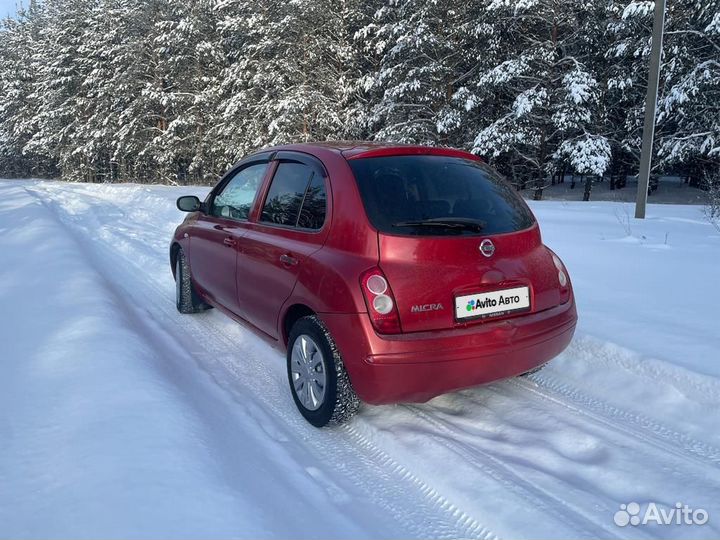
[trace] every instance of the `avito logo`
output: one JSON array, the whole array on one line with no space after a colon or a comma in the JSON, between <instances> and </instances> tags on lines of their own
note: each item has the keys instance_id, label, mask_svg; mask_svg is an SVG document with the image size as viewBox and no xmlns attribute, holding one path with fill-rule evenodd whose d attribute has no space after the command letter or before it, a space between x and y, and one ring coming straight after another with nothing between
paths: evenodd
<instances>
[{"instance_id":1,"label":"avito logo","mask_svg":"<svg viewBox=\"0 0 720 540\"><path fill-rule=\"evenodd\" d=\"M520 297L517 295L501 295L498 299L488 298L481 300L472 299L467 302L466 310L470 312L475 310L500 306L506 306L520 303Z\"/></svg>"},{"instance_id":2,"label":"avito logo","mask_svg":"<svg viewBox=\"0 0 720 540\"><path fill-rule=\"evenodd\" d=\"M694 509L685 504L679 502L675 504L674 508L666 508L654 502L650 502L643 513L641 506L636 502L629 503L620 505L620 509L614 514L613 518L616 525L623 527L629 525L633 526L644 525L651 523L659 525L703 525L708 522L709 518L708 512L701 508Z\"/></svg>"}]
</instances>

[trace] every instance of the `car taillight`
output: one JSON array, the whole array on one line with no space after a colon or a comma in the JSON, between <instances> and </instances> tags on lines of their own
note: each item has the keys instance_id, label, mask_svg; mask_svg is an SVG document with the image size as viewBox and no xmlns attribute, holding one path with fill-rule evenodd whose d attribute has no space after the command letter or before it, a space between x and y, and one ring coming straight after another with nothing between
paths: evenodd
<instances>
[{"instance_id":1,"label":"car taillight","mask_svg":"<svg viewBox=\"0 0 720 540\"><path fill-rule=\"evenodd\" d=\"M560 299L563 304L567 302L570 297L570 293L569 280L567 276L567 272L561 260L555 254L551 252L553 261L557 271L558 280L560 287Z\"/></svg>"},{"instance_id":2,"label":"car taillight","mask_svg":"<svg viewBox=\"0 0 720 540\"><path fill-rule=\"evenodd\" d=\"M400 321L395 299L387 280L379 268L372 268L362 274L360 281L363 295L365 299L369 315L374 328L378 332L382 334L396 334L401 332Z\"/></svg>"}]
</instances>

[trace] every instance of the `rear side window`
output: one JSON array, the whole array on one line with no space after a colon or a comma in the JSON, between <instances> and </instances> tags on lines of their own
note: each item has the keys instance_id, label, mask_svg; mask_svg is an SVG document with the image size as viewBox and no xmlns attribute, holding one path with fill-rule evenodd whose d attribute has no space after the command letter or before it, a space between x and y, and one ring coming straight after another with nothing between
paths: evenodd
<instances>
[{"instance_id":1,"label":"rear side window","mask_svg":"<svg viewBox=\"0 0 720 540\"><path fill-rule=\"evenodd\" d=\"M300 212L297 226L301 228L312 229L320 229L324 223L326 211L327 199L324 180L322 176L314 173L308 186Z\"/></svg>"},{"instance_id":2,"label":"rear side window","mask_svg":"<svg viewBox=\"0 0 720 540\"><path fill-rule=\"evenodd\" d=\"M324 223L326 211L326 191L323 177L313 168L302 163L292 162L280 162L274 176L262 211L260 221L268 223L307 229L320 229Z\"/></svg>"},{"instance_id":3,"label":"rear side window","mask_svg":"<svg viewBox=\"0 0 720 540\"><path fill-rule=\"evenodd\" d=\"M480 162L456 157L412 155L348 160L356 178L366 211L371 222L379 231L392 234L415 235L499 234L518 231L530 227L535 221L522 198L493 170Z\"/></svg>"}]
</instances>

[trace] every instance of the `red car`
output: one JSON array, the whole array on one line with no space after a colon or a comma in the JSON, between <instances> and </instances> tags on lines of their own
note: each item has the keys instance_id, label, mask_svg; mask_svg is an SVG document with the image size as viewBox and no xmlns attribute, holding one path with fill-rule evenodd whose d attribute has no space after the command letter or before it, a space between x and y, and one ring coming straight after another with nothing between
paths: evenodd
<instances>
[{"instance_id":1,"label":"red car","mask_svg":"<svg viewBox=\"0 0 720 540\"><path fill-rule=\"evenodd\" d=\"M521 197L496 172L471 153L445 148L363 143L320 143L291 145L262 150L240 161L224 176L203 202L193 195L179 198L177 208L190 213L177 229L169 249L179 312L194 313L214 306L236 320L245 322L286 350L290 391L301 414L315 426L345 421L357 411L360 403L422 402L440 394L526 373L543 365L566 348L573 335L577 318L571 283L562 261L542 243L538 223Z\"/></svg>"}]
</instances>

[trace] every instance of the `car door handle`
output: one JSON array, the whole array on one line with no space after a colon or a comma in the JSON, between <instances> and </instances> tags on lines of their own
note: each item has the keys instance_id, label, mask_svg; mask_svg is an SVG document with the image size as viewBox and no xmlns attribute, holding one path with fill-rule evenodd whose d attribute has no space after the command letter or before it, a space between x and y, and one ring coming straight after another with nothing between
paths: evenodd
<instances>
[{"instance_id":1,"label":"car door handle","mask_svg":"<svg viewBox=\"0 0 720 540\"><path fill-rule=\"evenodd\" d=\"M295 258L287 254L282 254L279 259L282 264L286 266L293 266L298 264L298 260Z\"/></svg>"},{"instance_id":2,"label":"car door handle","mask_svg":"<svg viewBox=\"0 0 720 540\"><path fill-rule=\"evenodd\" d=\"M228 247L234 247L236 244L236 240L231 237L226 237L223 241L224 245L225 245Z\"/></svg>"},{"instance_id":3,"label":"car door handle","mask_svg":"<svg viewBox=\"0 0 720 540\"><path fill-rule=\"evenodd\" d=\"M236 230L238 227L230 225L218 224L216 224L212 227L216 230L226 232Z\"/></svg>"}]
</instances>

